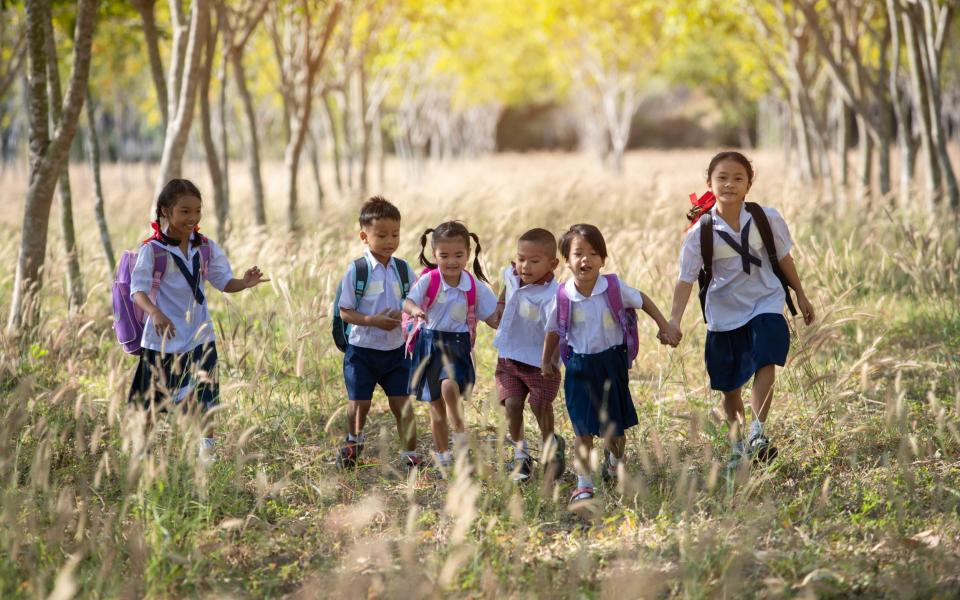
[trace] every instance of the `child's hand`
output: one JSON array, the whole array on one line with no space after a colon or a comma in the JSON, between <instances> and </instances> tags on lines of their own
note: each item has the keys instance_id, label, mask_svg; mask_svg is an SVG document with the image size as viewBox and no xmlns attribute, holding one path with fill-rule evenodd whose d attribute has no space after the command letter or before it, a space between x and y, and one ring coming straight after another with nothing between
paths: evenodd
<instances>
[{"instance_id":1,"label":"child's hand","mask_svg":"<svg viewBox=\"0 0 960 600\"><path fill-rule=\"evenodd\" d=\"M815 312L813 306L805 295L806 294L798 294L797 300L800 311L804 319L805 324L809 325L812 324L815 319Z\"/></svg>"},{"instance_id":2,"label":"child's hand","mask_svg":"<svg viewBox=\"0 0 960 600\"><path fill-rule=\"evenodd\" d=\"M559 374L559 365L552 361L546 361L542 363L541 371L543 376L548 377L553 377Z\"/></svg>"},{"instance_id":3,"label":"child's hand","mask_svg":"<svg viewBox=\"0 0 960 600\"><path fill-rule=\"evenodd\" d=\"M682 333L678 325L672 322L668 322L658 333L658 338L662 344L669 345L676 348L682 339Z\"/></svg>"},{"instance_id":4,"label":"child's hand","mask_svg":"<svg viewBox=\"0 0 960 600\"><path fill-rule=\"evenodd\" d=\"M401 322L400 317L396 315L396 311L391 311L390 309L386 309L382 312L368 317L369 326L375 327L385 331L391 331L401 326Z\"/></svg>"},{"instance_id":5,"label":"child's hand","mask_svg":"<svg viewBox=\"0 0 960 600\"><path fill-rule=\"evenodd\" d=\"M157 334L164 338L169 339L175 337L176 331L172 321L162 312L158 309L151 316Z\"/></svg>"},{"instance_id":6,"label":"child's hand","mask_svg":"<svg viewBox=\"0 0 960 600\"><path fill-rule=\"evenodd\" d=\"M245 289L251 288L261 283L270 281L269 279L265 278L260 270L256 265L246 271L242 279L243 285Z\"/></svg>"},{"instance_id":7,"label":"child's hand","mask_svg":"<svg viewBox=\"0 0 960 600\"><path fill-rule=\"evenodd\" d=\"M411 317L421 319L425 322L428 322L427 313L423 309L418 306L415 306L407 310Z\"/></svg>"}]
</instances>

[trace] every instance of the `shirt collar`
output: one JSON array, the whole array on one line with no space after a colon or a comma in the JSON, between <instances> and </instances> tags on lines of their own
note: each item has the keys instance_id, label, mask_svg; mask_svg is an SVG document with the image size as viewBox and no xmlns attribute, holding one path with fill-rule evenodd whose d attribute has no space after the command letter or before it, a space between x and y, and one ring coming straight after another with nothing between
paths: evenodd
<instances>
[{"instance_id":1,"label":"shirt collar","mask_svg":"<svg viewBox=\"0 0 960 600\"><path fill-rule=\"evenodd\" d=\"M710 211L713 217L714 223L714 228L719 227L724 228L731 233L740 233L733 230L733 228L721 217L717 211L717 206L715 205ZM751 218L749 213L745 207L746 202L742 202L739 218L740 226L740 231L742 231L747 222Z\"/></svg>"},{"instance_id":2,"label":"shirt collar","mask_svg":"<svg viewBox=\"0 0 960 600\"><path fill-rule=\"evenodd\" d=\"M567 296L569 297L571 301L582 301L587 299L587 297L583 296L576 287L574 279L572 277L564 283ZM601 274L596 283L591 293L591 297L600 295L606 292L608 286L606 277Z\"/></svg>"},{"instance_id":3,"label":"shirt collar","mask_svg":"<svg viewBox=\"0 0 960 600\"><path fill-rule=\"evenodd\" d=\"M364 258L366 259L371 270L371 272L379 266L384 268L384 266L380 261L375 258L369 248L365 248L364 253ZM388 266L392 265L394 258L390 257L388 261Z\"/></svg>"},{"instance_id":4,"label":"shirt collar","mask_svg":"<svg viewBox=\"0 0 960 600\"><path fill-rule=\"evenodd\" d=\"M447 283L442 274L440 274L440 281L443 290L446 291L454 287L465 293L469 291L471 287L470 277L466 271L462 271L461 274L460 280L457 286L452 286Z\"/></svg>"}]
</instances>

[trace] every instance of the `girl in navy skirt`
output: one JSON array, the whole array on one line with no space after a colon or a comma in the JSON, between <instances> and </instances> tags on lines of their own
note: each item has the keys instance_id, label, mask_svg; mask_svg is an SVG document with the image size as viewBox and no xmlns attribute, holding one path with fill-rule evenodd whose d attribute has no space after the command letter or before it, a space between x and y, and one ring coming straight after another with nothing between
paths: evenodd
<instances>
[{"instance_id":1,"label":"girl in navy skirt","mask_svg":"<svg viewBox=\"0 0 960 600\"><path fill-rule=\"evenodd\" d=\"M708 331L705 346L705 361L712 389L722 392L724 408L730 428L735 464L744 456L761 459L772 458L776 452L763 430L771 404L776 365L784 366L789 348L789 330L783 314L785 301L795 311L786 286L796 291L798 307L807 325L812 323L815 315L813 307L805 294L790 253L792 242L788 227L777 210L744 201L755 176L750 160L738 152L721 152L710 161L706 175L709 192L699 199L692 197L695 205L688 215L692 225L682 245L679 280L675 288L670 325L672 336L679 337L681 320L695 280L700 280L702 308ZM744 445L740 435L745 422L742 387L753 377L751 400L753 419Z\"/></svg>"},{"instance_id":2,"label":"girl in navy skirt","mask_svg":"<svg viewBox=\"0 0 960 600\"><path fill-rule=\"evenodd\" d=\"M668 331L668 323L654 303L643 293L618 280L615 275L600 276L607 254L605 241L599 229L592 225L579 224L571 227L560 240L560 252L573 276L558 289L558 295L548 314L541 367L545 375L555 375L558 350L565 363L564 394L569 415L576 437L575 466L578 473L577 486L571 498L571 507L594 497L594 486L589 467L594 437L605 437L607 450L602 472L605 478L613 477L624 454L626 429L639 424L628 384L628 370L631 359L628 346L636 343L635 309L641 309L658 324L661 339L677 342ZM634 317L625 320L627 313Z\"/></svg>"},{"instance_id":3,"label":"girl in navy skirt","mask_svg":"<svg viewBox=\"0 0 960 600\"><path fill-rule=\"evenodd\" d=\"M408 348L412 354L410 384L410 391L418 400L430 403L431 427L439 466L444 469L452 464L453 455L449 447L448 414L454 430L453 439L455 447L465 448L466 434L460 398L471 390L476 378L471 354L478 321L484 321L493 328L497 325L497 298L488 286L479 259L481 249L479 238L459 222L451 221L426 230L421 237L420 261L426 268L407 295L402 310L416 321L415 325L407 325ZM466 270L471 252L471 238L476 245L472 274ZM425 257L429 237L435 264Z\"/></svg>"},{"instance_id":4,"label":"girl in navy skirt","mask_svg":"<svg viewBox=\"0 0 960 600\"><path fill-rule=\"evenodd\" d=\"M192 182L182 179L173 179L165 185L157 200L154 234L140 246L130 280L131 298L146 315L141 343L142 350L128 396L129 403L146 411L163 410L171 403L187 408L195 405L202 416L218 403L219 391L216 372L217 354L212 321L209 314L203 282L208 281L216 288L227 293L239 292L267 281L256 266L246 271L242 279L234 278L229 262L219 246L199 233L202 202L200 192ZM205 423L197 455L205 462L214 461L212 425ZM164 264L162 271L154 272L158 264ZM164 256L165 262L158 262L157 256Z\"/></svg>"}]
</instances>

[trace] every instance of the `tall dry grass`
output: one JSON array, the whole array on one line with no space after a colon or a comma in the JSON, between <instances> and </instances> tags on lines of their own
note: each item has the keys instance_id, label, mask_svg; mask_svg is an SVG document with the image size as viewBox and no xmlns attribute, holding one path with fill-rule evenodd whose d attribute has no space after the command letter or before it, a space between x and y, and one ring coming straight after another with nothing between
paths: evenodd
<instances>
[{"instance_id":1,"label":"tall dry grass","mask_svg":"<svg viewBox=\"0 0 960 600\"><path fill-rule=\"evenodd\" d=\"M588 525L565 511L572 480L517 489L508 480L502 411L494 398L492 332L483 329L477 345L478 386L466 406L476 459L459 464L449 482L428 473L408 480L399 469L392 418L379 396L369 422L366 461L355 473L336 472L331 458L344 428L340 355L329 340L329 308L336 283L350 259L362 251L356 233L358 197L330 194L321 213L305 176L301 203L306 227L298 238L284 232L281 169L266 169L272 221L267 231L252 231L245 173L239 164L232 169L234 227L224 244L236 271L258 263L272 283L232 297L211 295L221 360L222 404L217 417L221 461L208 470L195 464L196 425L176 415L162 420L148 441L135 415L126 414L125 395L134 362L112 340L108 274L93 225L88 174L81 165L71 168L88 302L79 313L66 314L62 251L53 216L43 299L43 322L32 342L0 337L0 499L0 596L13 597L340 596L682 597L816 595L914 597L960 594L960 458L960 310L960 253L955 223L843 193L834 198L790 182L779 153L760 154L752 199L778 207L792 227L799 270L820 314L814 326L795 325L790 364L779 373L770 430L782 454L771 466L725 475L726 433L702 368L703 328L694 302L687 309L682 347L672 351L659 345L651 322L641 323L641 352L630 378L641 424L628 435L628 475L619 486L599 489L600 519ZM624 178L612 178L588 161L569 155L513 155L433 165L422 182L407 184L394 164L383 191L404 213L402 256L415 261L420 231L448 218L462 218L481 238L486 269L495 274L508 263L518 234L535 225L561 232L573 222L590 221L604 230L611 253L607 266L668 309L689 192L701 190L708 151L631 153ZM110 166L104 173L110 227L118 249L132 247L146 235L154 166ZM0 217L0 313L8 311L20 216L11 209ZM0 188L20 199L26 178L21 168L0 172ZM423 406L417 407L421 450L433 447ZM561 434L572 435L561 400L555 408ZM199 163L184 173L209 190ZM536 439L534 419L528 419L528 439ZM205 231L215 230L210 209Z\"/></svg>"}]
</instances>

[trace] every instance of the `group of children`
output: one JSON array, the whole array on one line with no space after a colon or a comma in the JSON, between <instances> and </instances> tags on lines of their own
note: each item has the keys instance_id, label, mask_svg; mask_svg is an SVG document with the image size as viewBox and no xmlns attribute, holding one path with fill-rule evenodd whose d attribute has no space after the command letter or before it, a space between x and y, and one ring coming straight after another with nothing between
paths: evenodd
<instances>
[{"instance_id":1,"label":"group of children","mask_svg":"<svg viewBox=\"0 0 960 600\"><path fill-rule=\"evenodd\" d=\"M334 339L344 352L343 373L348 401L346 439L336 454L340 468L356 467L364 447L364 427L376 386L385 392L399 432L401 462L410 469L422 466L411 399L428 403L435 464L444 472L468 445L462 401L477 381L472 353L480 320L496 330L494 344L499 352L494 379L513 447L512 478L519 483L533 476L533 462L523 429L524 405L528 402L539 426L545 477L556 478L565 471L565 440L555 432L553 405L561 386L575 438L574 464L578 479L570 503L590 500L594 493L590 455L597 436L607 443L600 476L615 479L625 451L625 431L639 422L629 387L628 370L637 353L637 309L656 322L660 343L676 347L682 339L680 324L694 281L700 279L702 307L708 330L704 357L712 388L722 392L735 458L769 458L775 452L763 430L771 399L776 365L784 365L790 337L783 313L785 301L793 308L790 287L807 324L815 317L792 262L790 233L778 211L743 201L755 177L750 161L738 152L721 152L707 168L708 193L696 200L681 251L680 272L669 321L648 296L603 269L608 254L602 231L590 224L574 224L558 240L547 229L531 229L518 238L515 260L502 271L499 297L492 291L480 265L480 239L459 221L448 221L421 234L420 273L394 255L400 242L401 216L397 207L377 196L364 203L358 216L364 255L350 263L340 282L334 309ZM198 232L200 193L190 183L175 179L161 195L154 237L141 246L130 290L134 300L146 313L140 362L129 399L148 408L160 400L177 401L190 392L206 408L217 403L216 350L202 290L205 278L223 292L239 291L266 281L256 266L234 280L223 252ZM747 437L741 435L746 419L740 390L752 376L753 419ZM157 274L152 267L156 248L165 249L179 270ZM570 275L564 283L557 282L558 250ZM209 452L214 443L207 433L200 452Z\"/></svg>"}]
</instances>

